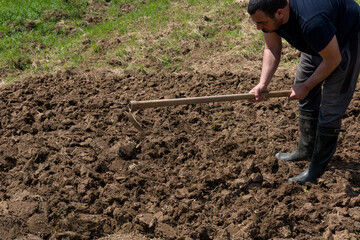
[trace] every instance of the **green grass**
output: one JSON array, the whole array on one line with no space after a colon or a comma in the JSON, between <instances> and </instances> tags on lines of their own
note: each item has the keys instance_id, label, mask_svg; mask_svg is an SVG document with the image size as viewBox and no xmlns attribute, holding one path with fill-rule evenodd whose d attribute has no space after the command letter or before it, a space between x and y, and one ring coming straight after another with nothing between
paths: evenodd
<instances>
[{"instance_id":1,"label":"green grass","mask_svg":"<svg viewBox=\"0 0 360 240\"><path fill-rule=\"evenodd\" d=\"M77 27L76 22L83 13L86 7L86 2L82 0L70 1L52 0L54 1L39 0L35 1L31 0L0 0L0 36L0 57L1 63L0 68L25 70L29 68L33 65L33 57L39 55L43 54L47 51L52 48L53 44L62 41L62 39L67 38L65 31L59 27L59 22L64 20L69 21L72 26Z\"/></svg>"},{"instance_id":2,"label":"green grass","mask_svg":"<svg viewBox=\"0 0 360 240\"><path fill-rule=\"evenodd\" d=\"M133 68L147 69L142 61L145 56L156 61L164 67L178 71L183 60L175 57L179 54L181 44L186 42L191 45L195 42L215 41L225 37L230 43L229 39L241 35L240 28L224 32L219 31L223 24L236 24L237 19L226 13L230 10L234 13L239 10L233 0L215 1L206 0L194 1L190 0L181 2L165 0L149 1L138 1L114 0L107 3L103 0L92 1L105 7L95 10L84 0L0 0L0 69L10 72L23 71L54 71L60 68L76 67L85 62L91 57L97 54L105 66L108 59L117 58ZM99 42L103 39L109 39L115 36L122 36L125 41L117 46L103 47ZM88 24L86 18L101 15L101 21ZM84 47L83 41L89 41L88 45ZM99 61L96 65L101 65ZM208 18L207 22L204 18Z\"/></svg>"},{"instance_id":3,"label":"green grass","mask_svg":"<svg viewBox=\"0 0 360 240\"><path fill-rule=\"evenodd\" d=\"M192 53L198 49L202 49L202 58L209 58L217 51L229 52L233 55L246 57L260 54L263 48L262 34L255 30L246 12L246 6L240 7L232 0L187 0L183 1L167 0L113 0L109 1L103 0L0 0L0 72L5 72L10 78L15 75L32 73L38 71L52 72L57 70L85 66L89 68L96 67L115 67L108 65L110 61L115 59L119 62L117 67L124 69L137 69L149 72L157 72L160 65L166 71L174 72L181 71L186 60L193 58ZM217 44L218 48L206 50L206 46L210 43ZM118 38L120 42L111 44L110 39ZM243 41L252 42L244 47Z\"/></svg>"}]
</instances>

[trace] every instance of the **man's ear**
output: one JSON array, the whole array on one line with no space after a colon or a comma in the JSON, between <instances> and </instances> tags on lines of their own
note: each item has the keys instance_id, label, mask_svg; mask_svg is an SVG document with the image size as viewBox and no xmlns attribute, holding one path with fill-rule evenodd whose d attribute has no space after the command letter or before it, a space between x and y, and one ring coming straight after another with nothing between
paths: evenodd
<instances>
[{"instance_id":1,"label":"man's ear","mask_svg":"<svg viewBox=\"0 0 360 240\"><path fill-rule=\"evenodd\" d=\"M277 10L275 14L275 16L279 17L277 18L282 18L284 15L284 9L281 9L281 8Z\"/></svg>"}]
</instances>

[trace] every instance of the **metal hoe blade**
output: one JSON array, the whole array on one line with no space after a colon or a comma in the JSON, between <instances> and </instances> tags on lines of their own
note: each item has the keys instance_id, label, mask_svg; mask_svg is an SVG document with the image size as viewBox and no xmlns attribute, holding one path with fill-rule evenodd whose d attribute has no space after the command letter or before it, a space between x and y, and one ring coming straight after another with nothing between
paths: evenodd
<instances>
[{"instance_id":1,"label":"metal hoe blade","mask_svg":"<svg viewBox=\"0 0 360 240\"><path fill-rule=\"evenodd\" d=\"M143 132L144 131L140 124L136 119L131 110L129 110L128 115L128 117L130 121L136 129L140 131L141 132Z\"/></svg>"}]
</instances>

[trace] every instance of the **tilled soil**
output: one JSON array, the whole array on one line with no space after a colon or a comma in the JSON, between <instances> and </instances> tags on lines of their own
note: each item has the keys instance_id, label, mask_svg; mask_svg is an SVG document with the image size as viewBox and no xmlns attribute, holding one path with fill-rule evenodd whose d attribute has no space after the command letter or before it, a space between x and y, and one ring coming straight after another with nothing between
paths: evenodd
<instances>
[{"instance_id":1,"label":"tilled soil","mask_svg":"<svg viewBox=\"0 0 360 240\"><path fill-rule=\"evenodd\" d=\"M135 114L146 131L140 134L129 121L127 115L128 101L202 96L248 92L258 79L258 72L249 70L240 73L151 75L138 73L117 74L109 71L66 71L51 75L35 77L0 87L0 239L97 239L116 232L138 234L151 239L360 239L360 133L360 100L359 87L344 118L343 127L346 132L340 136L338 149L327 170L318 183L304 186L287 182L288 178L298 174L307 167L308 162L286 163L277 161L273 154L279 151L293 151L298 141L297 116L297 103L284 98L270 99L259 104L244 101L181 106L141 110ZM285 74L283 78L274 79L275 90L290 89L292 79Z\"/></svg>"}]
</instances>

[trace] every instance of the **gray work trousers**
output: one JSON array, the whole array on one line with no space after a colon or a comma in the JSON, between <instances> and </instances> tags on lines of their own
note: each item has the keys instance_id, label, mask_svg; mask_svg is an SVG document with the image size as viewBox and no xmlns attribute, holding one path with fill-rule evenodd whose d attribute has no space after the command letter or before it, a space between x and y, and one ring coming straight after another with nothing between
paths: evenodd
<instances>
[{"instance_id":1,"label":"gray work trousers","mask_svg":"<svg viewBox=\"0 0 360 240\"><path fill-rule=\"evenodd\" d=\"M299 101L299 107L301 110L313 112L314 111L319 111L319 117L318 126L339 129L341 126L341 122L344 114L350 103L354 93L359 76L360 68L360 32L358 36L353 38L340 50L342 55L342 60L340 64L328 78L311 90L306 98ZM301 53L300 60L296 74L295 83L305 82L313 73L322 61L321 56L313 56L305 53Z\"/></svg>"}]
</instances>

